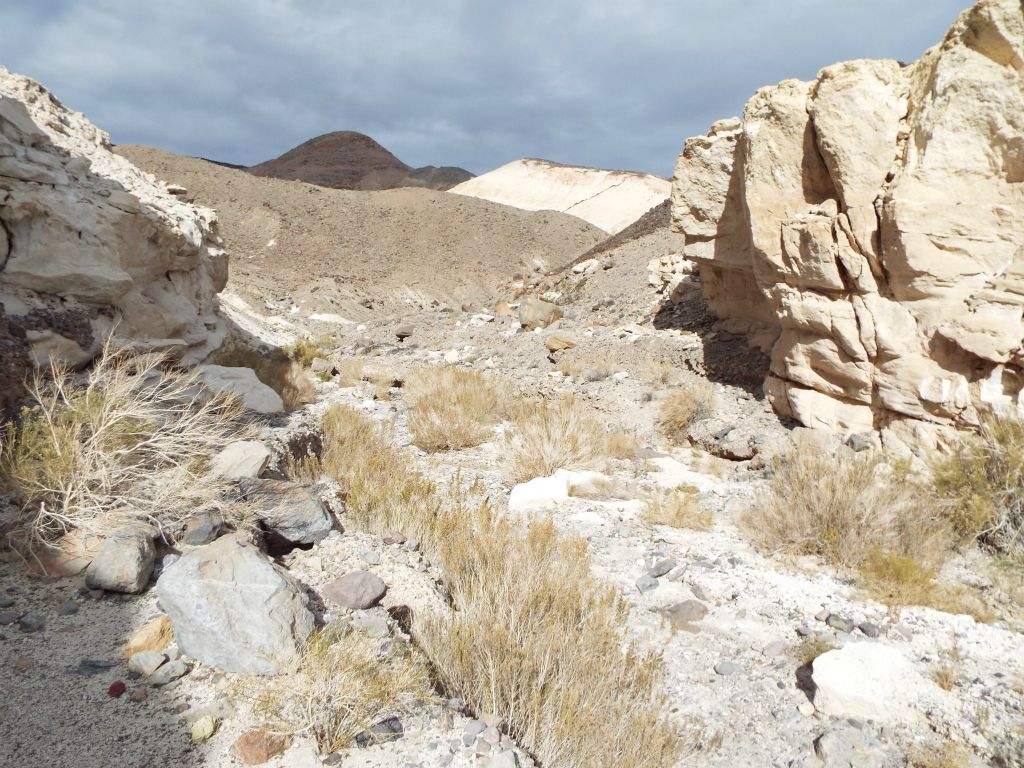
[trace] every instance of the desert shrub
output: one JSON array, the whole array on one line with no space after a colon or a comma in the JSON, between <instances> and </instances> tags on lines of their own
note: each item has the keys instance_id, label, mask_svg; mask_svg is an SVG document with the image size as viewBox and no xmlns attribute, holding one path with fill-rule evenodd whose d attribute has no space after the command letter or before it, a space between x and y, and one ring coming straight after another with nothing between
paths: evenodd
<instances>
[{"instance_id":1,"label":"desert shrub","mask_svg":"<svg viewBox=\"0 0 1024 768\"><path fill-rule=\"evenodd\" d=\"M273 724L274 730L286 734L306 733L314 738L323 754L329 754L350 745L357 735L384 719L402 714L415 704L433 698L429 668L421 654L399 644L389 644L383 651L380 643L357 631L331 624L310 635L294 676L250 683L258 688L253 693L255 711Z\"/></svg>"},{"instance_id":2,"label":"desert shrub","mask_svg":"<svg viewBox=\"0 0 1024 768\"><path fill-rule=\"evenodd\" d=\"M348 517L355 525L380 533L395 528L417 538L443 573L454 604L453 612L418 618L412 631L435 665L437 676L448 694L462 697L476 713L491 712L504 721L512 735L549 767L594 768L613 765L629 768L672 766L682 746L664 714L668 708L654 688L660 671L657 658L637 651L622 633L628 608L614 591L592 577L586 542L559 534L550 521L510 522L454 483L454 489L444 494L409 467L408 459L392 447L387 432L351 409L336 406L325 415L325 448L319 465L343 487Z\"/></svg>"},{"instance_id":3,"label":"desert shrub","mask_svg":"<svg viewBox=\"0 0 1024 768\"><path fill-rule=\"evenodd\" d=\"M875 552L911 559L928 569L940 564L948 552L948 532L934 505L928 503L926 496L909 478L894 478L878 454L870 452L845 456L832 456L805 443L792 449L777 465L770 478L767 493L742 516L743 525L755 542L767 551L799 555L817 555L832 565L855 568L863 564Z\"/></svg>"},{"instance_id":4,"label":"desert shrub","mask_svg":"<svg viewBox=\"0 0 1024 768\"><path fill-rule=\"evenodd\" d=\"M812 664L817 658L826 653L841 647L834 636L823 633L816 633L803 638L797 646L793 649L800 667L805 667Z\"/></svg>"},{"instance_id":5,"label":"desert shrub","mask_svg":"<svg viewBox=\"0 0 1024 768\"><path fill-rule=\"evenodd\" d=\"M669 392L662 401L659 412L659 424L664 432L675 439L685 436L692 425L697 422L709 418L713 413L715 399L713 390L710 385L702 381L696 381L681 386Z\"/></svg>"},{"instance_id":6,"label":"desert shrub","mask_svg":"<svg viewBox=\"0 0 1024 768\"><path fill-rule=\"evenodd\" d=\"M244 367L251 368L261 382L275 391L281 398L286 410L290 412L316 400L315 386L306 368L299 362L290 358L286 350L278 349L268 352L261 352L248 347L235 345L216 351L209 360L215 364L228 367Z\"/></svg>"},{"instance_id":7,"label":"desert shrub","mask_svg":"<svg viewBox=\"0 0 1024 768\"><path fill-rule=\"evenodd\" d=\"M613 438L592 410L576 398L569 396L554 400L543 400L526 404L514 414L503 438L501 450L504 457L506 472L510 479L517 482L550 475L558 469L575 469L598 468L621 448L622 443Z\"/></svg>"},{"instance_id":8,"label":"desert shrub","mask_svg":"<svg viewBox=\"0 0 1024 768\"><path fill-rule=\"evenodd\" d=\"M196 382L196 376L168 366L165 356L115 351L107 346L89 372L79 377L58 365L47 376L37 371L28 389L36 404L21 411L17 419L6 427L0 459L0 474L23 503L16 530L30 545L51 540L76 527L102 532L133 521L144 520L162 527L194 512L197 507L216 502L216 484L207 479L198 482L209 456L249 432L242 420L243 408L235 398L212 396Z\"/></svg>"},{"instance_id":9,"label":"desert shrub","mask_svg":"<svg viewBox=\"0 0 1024 768\"><path fill-rule=\"evenodd\" d=\"M315 358L328 358L327 347L331 345L333 341L330 337L324 336L317 338L300 338L284 349L284 355L304 368L309 368Z\"/></svg>"},{"instance_id":10,"label":"desert shrub","mask_svg":"<svg viewBox=\"0 0 1024 768\"><path fill-rule=\"evenodd\" d=\"M455 450L479 445L490 437L499 418L501 399L500 388L482 373L449 367L420 368L410 373L405 380L404 397L408 406L408 424L415 445L427 451Z\"/></svg>"},{"instance_id":11,"label":"desert shrub","mask_svg":"<svg viewBox=\"0 0 1024 768\"><path fill-rule=\"evenodd\" d=\"M1009 554L1024 554L1024 421L1011 418L990 418L984 422L978 434L964 437L951 454L936 459L932 464L934 490L955 531L962 539L975 540L992 549Z\"/></svg>"},{"instance_id":12,"label":"desert shrub","mask_svg":"<svg viewBox=\"0 0 1024 768\"><path fill-rule=\"evenodd\" d=\"M713 518L710 512L702 505L698 489L687 484L670 490L659 490L651 494L646 501L643 513L644 520L651 524L698 530L709 530L713 525Z\"/></svg>"}]
</instances>

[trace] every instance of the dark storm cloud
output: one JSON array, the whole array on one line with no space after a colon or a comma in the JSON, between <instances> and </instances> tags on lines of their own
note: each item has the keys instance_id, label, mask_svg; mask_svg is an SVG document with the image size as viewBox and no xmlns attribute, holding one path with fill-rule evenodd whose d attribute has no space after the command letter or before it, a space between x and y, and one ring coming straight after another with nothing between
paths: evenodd
<instances>
[{"instance_id":1,"label":"dark storm cloud","mask_svg":"<svg viewBox=\"0 0 1024 768\"><path fill-rule=\"evenodd\" d=\"M455 164L480 172L525 155L571 163L669 173L684 137L704 132L715 119L736 114L756 88L789 77L811 78L820 67L847 58L884 57L912 60L938 41L967 0L520 0L506 3L481 0L179 0L170 4L129 0L8 0L0 5L0 64L40 80L68 105L82 111L120 143L145 143L182 153L247 164L267 159L314 135L345 128L369 133L410 165Z\"/></svg>"}]
</instances>

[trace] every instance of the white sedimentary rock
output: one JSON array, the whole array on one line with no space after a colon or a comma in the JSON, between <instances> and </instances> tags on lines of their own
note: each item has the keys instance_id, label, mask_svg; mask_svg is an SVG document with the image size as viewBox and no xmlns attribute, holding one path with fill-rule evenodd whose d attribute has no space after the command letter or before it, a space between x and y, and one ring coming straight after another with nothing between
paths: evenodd
<instances>
[{"instance_id":1,"label":"white sedimentary rock","mask_svg":"<svg viewBox=\"0 0 1024 768\"><path fill-rule=\"evenodd\" d=\"M686 236L683 256L699 270L699 283L712 309L730 330L770 339L771 371L764 388L776 409L808 426L847 432L899 427L902 421L968 427L985 411L1019 409L1024 397L1024 155L1020 138L1024 133L1024 12L1018 0L983 0L959 17L943 42L908 67L893 61L856 60L826 67L812 83L789 80L761 90L747 103L742 119L720 120L707 135L688 140L677 164L672 193L674 226ZM652 281L670 282L678 270L668 262L652 266Z\"/></svg>"}]
</instances>

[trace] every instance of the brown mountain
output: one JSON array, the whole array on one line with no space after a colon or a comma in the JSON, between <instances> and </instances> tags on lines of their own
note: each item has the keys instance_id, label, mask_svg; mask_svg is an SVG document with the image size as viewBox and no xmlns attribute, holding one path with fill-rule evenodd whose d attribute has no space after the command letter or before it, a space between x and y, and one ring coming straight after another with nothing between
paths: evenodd
<instances>
[{"instance_id":1,"label":"brown mountain","mask_svg":"<svg viewBox=\"0 0 1024 768\"><path fill-rule=\"evenodd\" d=\"M417 170L407 165L369 136L354 131L338 131L313 138L276 158L245 169L255 175L288 180L299 180L325 187L354 190L382 190L403 187L421 187L438 190L446 190L474 176L463 168L426 166Z\"/></svg>"}]
</instances>

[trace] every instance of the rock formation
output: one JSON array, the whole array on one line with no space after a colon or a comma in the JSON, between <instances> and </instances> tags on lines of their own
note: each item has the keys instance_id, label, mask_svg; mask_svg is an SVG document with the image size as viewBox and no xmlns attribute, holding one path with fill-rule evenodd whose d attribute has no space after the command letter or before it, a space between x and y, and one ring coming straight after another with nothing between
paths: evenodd
<instances>
[{"instance_id":1,"label":"rock formation","mask_svg":"<svg viewBox=\"0 0 1024 768\"><path fill-rule=\"evenodd\" d=\"M112 333L116 343L140 349L166 349L193 361L219 345L226 329L216 313L215 296L227 283L228 255L221 249L213 211L188 204L123 158L112 154L108 136L79 113L68 110L38 83L0 68L0 341L3 352L0 393L10 393L30 360L40 365L54 359L73 365L84 365L96 355L103 341Z\"/></svg>"},{"instance_id":2,"label":"rock formation","mask_svg":"<svg viewBox=\"0 0 1024 768\"><path fill-rule=\"evenodd\" d=\"M552 210L574 215L611 234L620 232L666 199L671 187L666 179L649 174L570 166L534 159L523 159L511 163L453 187L450 192L491 201L531 211Z\"/></svg>"},{"instance_id":3,"label":"rock formation","mask_svg":"<svg viewBox=\"0 0 1024 768\"><path fill-rule=\"evenodd\" d=\"M369 136L354 131L338 131L316 137L297 146L277 158L243 169L255 175L288 180L298 180L321 186L339 189L372 191L406 187L421 187L443 191L472 178L473 174L461 168L448 166L413 168L407 165Z\"/></svg>"},{"instance_id":4,"label":"rock formation","mask_svg":"<svg viewBox=\"0 0 1024 768\"><path fill-rule=\"evenodd\" d=\"M984 412L1024 407L1024 85L1024 14L1020 0L982 0L958 18L943 41L910 66L893 61L856 60L826 67L813 83L790 80L759 90L745 107L743 118L719 121L707 135L688 140L678 162L672 190L674 225L685 237L683 260L665 260L675 285L700 284L709 304L728 329L753 335L771 352L772 364L764 389L777 410L809 426L850 433L885 428L894 437L927 424L973 426Z\"/></svg>"}]
</instances>

